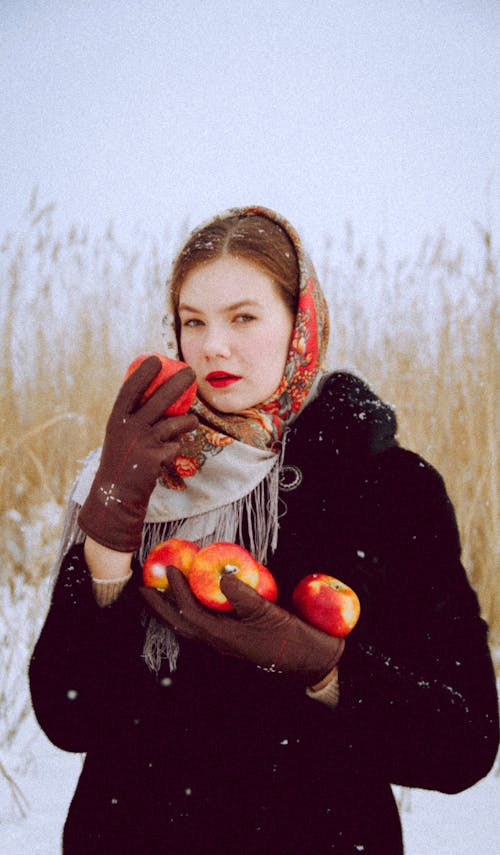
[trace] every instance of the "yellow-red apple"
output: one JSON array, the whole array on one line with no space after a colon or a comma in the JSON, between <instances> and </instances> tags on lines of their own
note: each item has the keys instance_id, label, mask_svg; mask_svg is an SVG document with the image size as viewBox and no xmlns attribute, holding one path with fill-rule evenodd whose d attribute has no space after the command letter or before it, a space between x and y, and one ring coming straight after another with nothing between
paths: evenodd
<instances>
[{"instance_id":1,"label":"yellow-red apple","mask_svg":"<svg viewBox=\"0 0 500 855\"><path fill-rule=\"evenodd\" d=\"M260 596L272 602L276 602L278 597L278 590L276 580L267 567L260 563L258 563L259 571L259 580L256 588L255 589Z\"/></svg>"},{"instance_id":2,"label":"yellow-red apple","mask_svg":"<svg viewBox=\"0 0 500 855\"><path fill-rule=\"evenodd\" d=\"M310 624L333 636L343 637L350 633L356 624L360 614L360 602L355 592L348 586L334 577L323 573L313 573L302 579L295 588L291 598L297 614Z\"/></svg>"},{"instance_id":3,"label":"yellow-red apple","mask_svg":"<svg viewBox=\"0 0 500 855\"><path fill-rule=\"evenodd\" d=\"M206 606L219 611L230 611L233 607L220 588L220 581L224 573L234 573L236 577L257 591L260 595L273 602L277 600L277 585L272 575L268 569L254 559L250 552L236 544L228 542L216 542L204 547L195 555L188 576L188 582L195 596Z\"/></svg>"},{"instance_id":4,"label":"yellow-red apple","mask_svg":"<svg viewBox=\"0 0 500 855\"><path fill-rule=\"evenodd\" d=\"M126 380L141 363L147 358L151 356L155 356L161 361L161 366L158 372L145 391L141 399L142 404L167 380L176 373L184 368L188 367L186 363L178 360L173 359L157 352L147 352L136 357L129 366L125 374L124 380ZM193 382L165 412L165 415L171 416L184 414L188 411L192 404L196 395L197 389L196 382Z\"/></svg>"},{"instance_id":5,"label":"yellow-red apple","mask_svg":"<svg viewBox=\"0 0 500 855\"><path fill-rule=\"evenodd\" d=\"M169 566L175 566L187 576L195 556L201 549L191 541L177 538L172 538L160 543L151 550L146 559L143 566L143 580L145 585L163 591L168 591L169 585L165 569Z\"/></svg>"}]
</instances>

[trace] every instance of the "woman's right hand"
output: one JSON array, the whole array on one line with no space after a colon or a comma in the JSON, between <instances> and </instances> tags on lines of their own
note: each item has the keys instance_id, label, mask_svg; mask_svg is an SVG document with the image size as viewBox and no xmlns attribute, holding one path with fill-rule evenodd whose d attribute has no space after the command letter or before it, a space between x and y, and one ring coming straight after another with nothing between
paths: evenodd
<instances>
[{"instance_id":1,"label":"woman's right hand","mask_svg":"<svg viewBox=\"0 0 500 855\"><path fill-rule=\"evenodd\" d=\"M108 420L100 463L88 496L83 505L78 518L79 527L98 544L119 552L133 552L140 546L143 524L149 499L162 468L172 463L180 450L179 435L196 429L199 420L192 414L165 417L164 412L196 378L191 368L182 369L170 378L141 406L140 402L143 394L160 369L160 360L153 355L143 361L122 386Z\"/></svg>"}]
</instances>

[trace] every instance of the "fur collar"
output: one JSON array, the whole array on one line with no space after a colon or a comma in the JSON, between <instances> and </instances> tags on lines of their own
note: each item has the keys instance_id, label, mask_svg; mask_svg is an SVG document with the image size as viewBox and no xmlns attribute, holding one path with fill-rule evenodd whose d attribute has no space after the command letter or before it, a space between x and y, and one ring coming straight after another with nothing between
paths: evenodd
<instances>
[{"instance_id":1,"label":"fur collar","mask_svg":"<svg viewBox=\"0 0 500 855\"><path fill-rule=\"evenodd\" d=\"M396 415L392 406L382 401L363 380L352 374L342 371L336 371L322 377L317 396L289 429L287 436L287 457L289 446L304 445L312 452L310 447L313 443L320 453L333 453L347 463L358 457L379 453L398 444L396 437L397 429Z\"/></svg>"}]
</instances>

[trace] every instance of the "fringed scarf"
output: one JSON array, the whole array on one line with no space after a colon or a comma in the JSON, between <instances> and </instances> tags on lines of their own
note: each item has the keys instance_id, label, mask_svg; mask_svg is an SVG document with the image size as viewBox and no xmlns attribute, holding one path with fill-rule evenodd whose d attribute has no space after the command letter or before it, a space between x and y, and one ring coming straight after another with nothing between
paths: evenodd
<instances>
[{"instance_id":1,"label":"fringed scarf","mask_svg":"<svg viewBox=\"0 0 500 855\"><path fill-rule=\"evenodd\" d=\"M213 410L197 397L192 408L201 421L196 432L184 435L181 450L173 468L157 482L148 506L139 557L142 562L153 546L164 540L175 536L195 541L201 546L214 541L241 542L264 564L270 551L276 549L279 529L278 494L284 435L287 427L314 396L324 369L329 331L328 308L311 261L305 253L297 233L284 218L261 206L230 210L221 217L259 215L271 219L286 231L296 251L300 276L298 305L291 342L282 380L276 392L262 404L237 414L226 414ZM87 495L99 463L100 448L89 455L73 489L63 539L63 549L85 536L77 529L76 516ZM148 624L144 652L149 667L158 671L162 658L168 658L171 670L175 669L179 647L174 633L152 618ZM166 315L167 349L171 355L178 356L173 314Z\"/></svg>"}]
</instances>

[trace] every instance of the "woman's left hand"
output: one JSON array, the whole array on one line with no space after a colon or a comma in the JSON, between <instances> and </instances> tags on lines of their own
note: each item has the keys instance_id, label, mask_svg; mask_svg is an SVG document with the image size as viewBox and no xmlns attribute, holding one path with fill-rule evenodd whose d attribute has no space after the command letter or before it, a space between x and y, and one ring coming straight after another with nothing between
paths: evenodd
<instances>
[{"instance_id":1,"label":"woman's left hand","mask_svg":"<svg viewBox=\"0 0 500 855\"><path fill-rule=\"evenodd\" d=\"M172 597L168 598L154 589L141 587L141 594L155 614L181 636L206 643L221 652L245 659L268 671L294 674L302 678L306 685L316 684L337 665L345 646L344 639L335 638L307 624L286 610L266 600L232 574L228 574L221 579L221 588L233 607L233 612L224 614L210 610L202 605L193 595L183 574L176 567L168 567L167 572Z\"/></svg>"}]
</instances>

